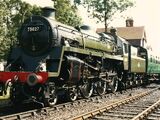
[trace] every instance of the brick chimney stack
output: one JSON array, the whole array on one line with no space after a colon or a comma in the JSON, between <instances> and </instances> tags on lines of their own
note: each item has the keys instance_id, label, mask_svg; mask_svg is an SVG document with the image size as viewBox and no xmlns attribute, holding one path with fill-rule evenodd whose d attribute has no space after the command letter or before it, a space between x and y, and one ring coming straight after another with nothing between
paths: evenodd
<instances>
[{"instance_id":1,"label":"brick chimney stack","mask_svg":"<svg viewBox=\"0 0 160 120\"><path fill-rule=\"evenodd\" d=\"M126 27L133 27L134 20L131 18L127 18L126 21Z\"/></svg>"}]
</instances>

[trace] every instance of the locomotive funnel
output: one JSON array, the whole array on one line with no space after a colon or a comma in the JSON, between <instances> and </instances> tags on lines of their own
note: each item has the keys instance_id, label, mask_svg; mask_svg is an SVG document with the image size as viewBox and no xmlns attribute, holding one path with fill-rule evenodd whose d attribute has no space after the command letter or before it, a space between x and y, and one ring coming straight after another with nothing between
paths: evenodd
<instances>
[{"instance_id":1,"label":"locomotive funnel","mask_svg":"<svg viewBox=\"0 0 160 120\"><path fill-rule=\"evenodd\" d=\"M55 13L56 9L51 7L44 7L43 9L42 7L43 16L46 16L44 17L55 19Z\"/></svg>"}]
</instances>

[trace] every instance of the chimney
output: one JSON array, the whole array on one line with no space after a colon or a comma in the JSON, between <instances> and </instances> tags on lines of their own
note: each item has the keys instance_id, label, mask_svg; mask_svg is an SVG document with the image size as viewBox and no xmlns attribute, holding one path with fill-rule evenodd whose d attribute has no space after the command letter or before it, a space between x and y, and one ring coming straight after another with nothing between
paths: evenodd
<instances>
[{"instance_id":1,"label":"chimney","mask_svg":"<svg viewBox=\"0 0 160 120\"><path fill-rule=\"evenodd\" d=\"M111 27L110 32L111 34L116 36L117 34L117 29L113 27Z\"/></svg>"},{"instance_id":2,"label":"chimney","mask_svg":"<svg viewBox=\"0 0 160 120\"><path fill-rule=\"evenodd\" d=\"M126 21L126 27L133 27L133 24L134 22L132 18L127 18Z\"/></svg>"},{"instance_id":3,"label":"chimney","mask_svg":"<svg viewBox=\"0 0 160 120\"><path fill-rule=\"evenodd\" d=\"M55 13L56 9L51 7L44 7L43 9L42 7L43 16L46 16L44 17L55 19Z\"/></svg>"}]
</instances>

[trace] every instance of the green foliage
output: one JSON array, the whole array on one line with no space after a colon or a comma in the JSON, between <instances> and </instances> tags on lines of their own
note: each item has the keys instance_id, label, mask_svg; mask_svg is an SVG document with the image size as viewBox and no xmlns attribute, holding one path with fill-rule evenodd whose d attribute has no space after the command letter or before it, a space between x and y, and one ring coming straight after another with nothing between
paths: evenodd
<instances>
[{"instance_id":1,"label":"green foliage","mask_svg":"<svg viewBox=\"0 0 160 120\"><path fill-rule=\"evenodd\" d=\"M0 59L2 59L2 57L6 54L4 53L7 48L7 46L8 40L5 41L6 36L7 32L7 26L6 25L7 17L9 13L9 10L8 12L7 7L3 0L1 1L0 2Z\"/></svg>"},{"instance_id":2,"label":"green foliage","mask_svg":"<svg viewBox=\"0 0 160 120\"><path fill-rule=\"evenodd\" d=\"M81 23L81 18L77 16L79 15L76 14L77 11L75 10L77 10L75 6L73 6L70 4L70 0L56 0L55 4L56 12L56 20L57 20L65 24L72 26L75 26L73 27L80 25Z\"/></svg>"},{"instance_id":3,"label":"green foliage","mask_svg":"<svg viewBox=\"0 0 160 120\"><path fill-rule=\"evenodd\" d=\"M105 23L105 27L107 27L110 21L112 21L114 15L118 13L120 13L124 11L129 7L132 7L134 4L133 0L83 0L83 2L81 1L80 3L79 0L78 1L78 3L83 5L87 5L88 9L88 10L92 11L91 14L93 17L97 18L100 22L104 22ZM75 0L76 3L77 0Z\"/></svg>"}]
</instances>

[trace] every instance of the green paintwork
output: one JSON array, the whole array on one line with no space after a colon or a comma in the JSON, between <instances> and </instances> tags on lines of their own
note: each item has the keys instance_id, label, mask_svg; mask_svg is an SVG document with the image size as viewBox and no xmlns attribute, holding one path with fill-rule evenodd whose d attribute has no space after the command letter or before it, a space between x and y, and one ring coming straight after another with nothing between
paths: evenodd
<instances>
[{"instance_id":1,"label":"green paintwork","mask_svg":"<svg viewBox=\"0 0 160 120\"><path fill-rule=\"evenodd\" d=\"M101 51L110 52L115 52L115 48L114 50L115 47L115 44L113 44L113 42L106 41L108 40L101 42L103 41L99 41L90 39L86 39L85 42L85 47L88 48L89 48Z\"/></svg>"},{"instance_id":2,"label":"green paintwork","mask_svg":"<svg viewBox=\"0 0 160 120\"><path fill-rule=\"evenodd\" d=\"M146 63L145 59L135 56L132 56L131 59L131 72L134 73L142 73L146 72Z\"/></svg>"},{"instance_id":3,"label":"green paintwork","mask_svg":"<svg viewBox=\"0 0 160 120\"><path fill-rule=\"evenodd\" d=\"M148 63L147 64L148 64L147 72L148 74L157 74L157 73L160 73L160 64L159 63L157 63L157 61L155 60L155 56L152 53L148 53ZM151 61L151 55L153 57ZM153 56L154 56L154 57ZM159 61L160 62L160 61Z\"/></svg>"},{"instance_id":4,"label":"green paintwork","mask_svg":"<svg viewBox=\"0 0 160 120\"><path fill-rule=\"evenodd\" d=\"M65 52L66 51L78 53L86 55L90 55L100 57L111 59L119 60L122 61L123 59L124 58L120 55L116 55L108 54L104 52L98 52L94 50L86 49L77 48L71 47L64 47Z\"/></svg>"},{"instance_id":5,"label":"green paintwork","mask_svg":"<svg viewBox=\"0 0 160 120\"><path fill-rule=\"evenodd\" d=\"M128 70L129 65L128 64L128 54L124 54L123 60L124 66L124 70Z\"/></svg>"},{"instance_id":6,"label":"green paintwork","mask_svg":"<svg viewBox=\"0 0 160 120\"><path fill-rule=\"evenodd\" d=\"M86 31L82 32L78 31L74 28L66 26L65 26L62 24L57 28L59 32L64 39L66 44L67 41L68 43L68 45L72 46L72 44L76 43L79 45L77 46L84 49L86 48L99 51L103 51L109 53L114 53L116 52L116 48L117 48L115 43L112 37L112 40L105 37L102 37L94 32L90 32L92 33ZM56 23L59 24L61 23Z\"/></svg>"},{"instance_id":7,"label":"green paintwork","mask_svg":"<svg viewBox=\"0 0 160 120\"><path fill-rule=\"evenodd\" d=\"M98 57L103 57L105 60L105 58L117 60L122 61L123 59L123 57L119 55L116 55L106 54L102 52L98 52L93 50L87 49L78 48L70 47L63 46L62 48L62 52L59 65L58 70L59 71L53 72L48 72L48 76L51 77L58 77L59 76L62 62L62 60L65 50L67 52L80 53L78 54L90 55Z\"/></svg>"},{"instance_id":8,"label":"green paintwork","mask_svg":"<svg viewBox=\"0 0 160 120\"><path fill-rule=\"evenodd\" d=\"M135 56L132 55L131 58L131 68L130 72L135 73L141 73L146 72L146 60L143 58ZM123 59L124 65L124 70L128 70L129 67L128 62L128 54L127 54L123 56L125 57Z\"/></svg>"}]
</instances>

